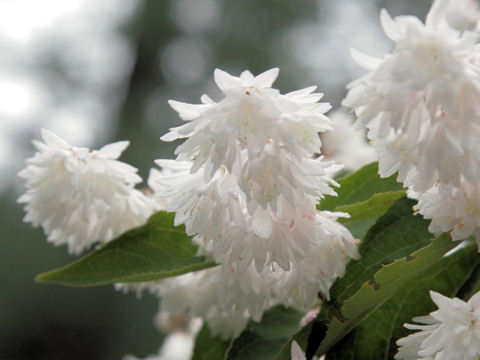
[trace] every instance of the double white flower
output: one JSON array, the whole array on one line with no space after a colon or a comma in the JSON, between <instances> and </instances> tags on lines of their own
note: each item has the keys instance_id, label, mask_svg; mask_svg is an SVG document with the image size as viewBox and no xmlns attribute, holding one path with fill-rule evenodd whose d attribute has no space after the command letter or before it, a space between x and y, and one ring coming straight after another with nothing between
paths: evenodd
<instances>
[{"instance_id":1,"label":"double white flower","mask_svg":"<svg viewBox=\"0 0 480 360\"><path fill-rule=\"evenodd\" d=\"M27 167L18 174L25 179L27 192L17 200L26 204L24 221L30 222L35 226L41 225L49 240L56 245L66 244L70 253L79 254L98 242L107 242L127 230L144 223L157 207L156 203L133 186L143 180L137 175L137 169L125 163L116 160L128 145L127 141L116 142L105 146L99 150L91 151L87 148L73 147L50 131L41 130L42 141L33 141L38 150L35 156L27 161Z\"/></svg>"},{"instance_id":2,"label":"double white flower","mask_svg":"<svg viewBox=\"0 0 480 360\"><path fill-rule=\"evenodd\" d=\"M369 128L368 135L379 154L379 173L386 178L398 171L398 180L410 189L410 194L421 199L418 212L432 219L445 219L445 211L449 212L448 229L443 225L441 231L454 230L458 236L458 228L467 224L478 223L478 214L472 219L473 212L466 210L468 219L462 216L464 203L471 203L474 209L480 205L476 196L470 196L480 183L480 78L478 32L457 30L450 24L459 13L452 12L452 7L458 6L471 7L470 3L463 2L459 4L450 0L436 0L432 6L424 24L416 17L404 16L392 19L384 9L381 13L381 23L386 34L395 44L393 52L382 59L374 59L353 50L352 54L358 63L371 71L363 77L349 84L349 91L342 104L354 109L358 117L357 126ZM451 204L451 209L435 213L431 212L441 204ZM463 231L462 236L468 237L476 228L469 227L471 231ZM441 228L432 224L431 230L436 232ZM464 195L444 197L456 193Z\"/></svg>"},{"instance_id":3,"label":"double white flower","mask_svg":"<svg viewBox=\"0 0 480 360\"><path fill-rule=\"evenodd\" d=\"M215 294L217 306L225 311L259 320L266 308L274 303L282 303L308 309L317 302L320 291L328 298L330 287L335 278L344 274L345 265L349 258L358 258L356 243L349 231L337 222L337 218L348 214L322 212L316 211L316 203L326 194L335 195L330 185L337 185L329 176L342 167L313 156L320 151L321 143L318 132L332 129L331 122L324 114L331 106L318 102L322 95L314 92L314 86L284 95L270 87L278 74L278 69L273 69L255 77L246 70L238 78L219 70L215 70L215 80L225 96L217 103L204 95L200 106L170 101L171 105L187 123L170 131L162 140L188 139L176 149L177 160L156 160L162 170L162 176L157 178L158 196L166 198L168 211L175 211L175 224L185 224L187 233L196 237L202 249L220 265L215 271L219 288L209 293ZM197 310L192 315L200 315Z\"/></svg>"},{"instance_id":4,"label":"double white flower","mask_svg":"<svg viewBox=\"0 0 480 360\"><path fill-rule=\"evenodd\" d=\"M67 243L69 252L79 254L97 242L107 242L127 230L143 223L154 211L165 208L176 213L175 224L185 224L187 233L193 235L200 252L218 263L218 267L179 277L146 284L116 285L120 288L141 291L146 288L163 298L162 311L187 314L192 317L202 317L216 333L228 338L237 335L250 317L259 322L265 309L274 304L292 305L308 310L317 303L319 292L328 298L330 287L336 277L343 276L348 258L358 258L356 243L349 231L335 220L348 214L316 211L316 203L326 194L335 195L330 185L338 185L329 177L341 167L314 157L322 145L317 132L331 129L330 121L324 114L331 106L318 102L322 95L313 92L314 86L285 95L270 87L278 74L278 69L272 69L256 77L245 71L238 79L217 69L214 76L225 97L217 103L204 97L204 105L193 105L171 102L173 106L188 123L171 131L163 139L188 138L177 150L178 160L157 160L162 170L152 170L148 182L156 197L152 198L133 187L141 181L134 167L116 160L129 142L110 144L97 151L71 146L50 131L42 131L42 142L34 143L39 150L20 174L26 181L27 192L18 200L26 205L26 220L42 226L49 240L57 244ZM179 296L187 291L194 291L197 296Z\"/></svg>"},{"instance_id":5,"label":"double white flower","mask_svg":"<svg viewBox=\"0 0 480 360\"><path fill-rule=\"evenodd\" d=\"M409 360L424 359L448 360L452 359L465 360L477 360L480 354L480 293L477 293L466 302L457 298L449 298L430 290L430 296L439 309L428 315L412 319L422 325L410 324L403 325L410 330L418 330L418 332L398 340L399 350L395 357L397 359Z\"/></svg>"}]
</instances>

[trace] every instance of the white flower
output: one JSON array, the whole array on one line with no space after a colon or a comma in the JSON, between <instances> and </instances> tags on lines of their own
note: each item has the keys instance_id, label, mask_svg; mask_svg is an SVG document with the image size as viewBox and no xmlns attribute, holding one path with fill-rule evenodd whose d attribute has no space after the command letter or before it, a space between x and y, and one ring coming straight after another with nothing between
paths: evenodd
<instances>
[{"instance_id":1,"label":"white flower","mask_svg":"<svg viewBox=\"0 0 480 360\"><path fill-rule=\"evenodd\" d=\"M428 316L418 317L412 320L423 325L404 324L405 327L411 330L419 330L418 332L398 340L399 350L395 357L396 359L411 360L415 359L456 360L477 360L480 354L480 292L471 297L467 302L457 298L449 298L430 290L430 296L439 309Z\"/></svg>"},{"instance_id":2,"label":"white flower","mask_svg":"<svg viewBox=\"0 0 480 360\"><path fill-rule=\"evenodd\" d=\"M189 123L173 129L161 139L165 141L171 141L180 138L189 138L175 150L179 160L195 159L191 170L194 174L201 166L205 165L204 177L209 180L216 170L224 164L230 173L235 165L241 162L240 153L241 149L247 149L249 161L261 154L268 142L283 147L294 156L299 159L317 152L321 145L317 132L331 129L329 119L323 114L331 108L328 103L316 103L323 95L314 93L315 86L283 95L277 90L270 87L278 75L279 70L274 68L255 77L248 71L243 72L239 78L217 69L214 74L216 83L226 97L216 103L205 95L202 98L203 104L193 105L170 100L170 105L179 113L180 117Z\"/></svg>"},{"instance_id":3,"label":"white flower","mask_svg":"<svg viewBox=\"0 0 480 360\"><path fill-rule=\"evenodd\" d=\"M319 226L320 237L330 235L317 244L309 246L302 258L296 264L290 263L289 270L285 270L272 260L269 266L262 266L261 272L250 262L245 269L243 263L229 261L230 255L226 254L224 261L217 267L158 281L130 284L115 284L118 290L140 292L147 290L162 298L162 312L172 315L188 314L189 317L201 317L211 328L214 334L227 338L233 337L239 333L249 318L260 322L265 310L275 304L281 303L287 306L293 306L307 311L320 303L319 292L329 299L329 289L336 277L343 276L346 263L350 257L358 258L355 242L346 229L335 221L337 215L330 213L319 213L315 221ZM204 242L199 236L194 239L208 256L210 253L209 242Z\"/></svg>"},{"instance_id":4,"label":"white flower","mask_svg":"<svg viewBox=\"0 0 480 360\"><path fill-rule=\"evenodd\" d=\"M34 141L38 151L31 159L27 160L27 167L18 175L26 179L26 193L17 200L26 204L24 221L30 222L35 226L41 225L49 241L57 245L66 244L70 253L77 254L87 249L97 242L107 242L128 229L143 224L156 208L155 203L138 190L134 189L134 185L141 181L135 168L125 163L116 160L128 145L125 141L106 145L99 150L91 151L86 148L73 147L50 131L42 130L41 135L43 142Z\"/></svg>"},{"instance_id":5,"label":"white flower","mask_svg":"<svg viewBox=\"0 0 480 360\"><path fill-rule=\"evenodd\" d=\"M230 220L236 221L237 225L241 226L245 222L236 192L236 179L225 171L217 171L208 182L204 182L203 177L204 168L194 174L190 174L191 161L156 160L157 164L162 167L162 176L155 179L158 188L157 196L166 200L167 204L167 211L176 212L174 225L185 224L187 234L191 235L198 234L207 238L216 238L224 231L224 227L229 225Z\"/></svg>"},{"instance_id":6,"label":"white flower","mask_svg":"<svg viewBox=\"0 0 480 360\"><path fill-rule=\"evenodd\" d=\"M249 304L240 301L247 299L249 294L245 294L244 299L234 299L237 304L233 304L231 299L222 297L228 287L238 293L241 281L233 282L227 285L223 276L224 272L218 267L214 268L208 269L158 281L157 284L157 295L162 298L161 305L161 311L172 315L185 314L192 318L197 317L201 317L209 326L214 336L219 336L225 339L229 339L238 335L244 328L248 319L248 313L246 313L246 309ZM254 307L260 306L254 298L250 305ZM256 280L261 280L259 276ZM259 291L264 291L264 289L259 289Z\"/></svg>"},{"instance_id":7,"label":"white flower","mask_svg":"<svg viewBox=\"0 0 480 360\"><path fill-rule=\"evenodd\" d=\"M174 129L162 139L188 138L177 150L177 160L156 160L163 173L157 178L158 196L167 199L167 211L175 212L175 224L185 224L188 235L196 235L195 240L203 254L210 256L220 266L181 278L189 285L167 280L161 282L158 293L162 298L163 310L172 313L186 313L202 317L215 333L229 338L242 328L249 317L258 322L269 305L280 303L308 310L319 303L319 292L328 298L330 286L336 278L344 274L346 263L350 258L358 258L356 243L349 231L337 222L337 218L349 214L320 212L315 207L324 194L336 195L330 185L337 185L330 176L341 167L312 156L319 151L321 143L317 132L330 129L330 121L323 114L330 106L316 103L321 97L310 88L284 95L270 87L279 70L273 69L255 77L247 71L237 78L217 70L214 77L225 96L218 104L204 97L204 105L194 105L172 102L171 104L188 124ZM242 327L232 328L224 322L233 315ZM185 295L186 289L197 295L194 299Z\"/></svg>"},{"instance_id":8,"label":"white flower","mask_svg":"<svg viewBox=\"0 0 480 360\"><path fill-rule=\"evenodd\" d=\"M321 153L327 161L332 160L340 164L344 165L345 169L354 171L365 165L378 160L378 157L373 146L366 141L366 135L364 132L354 128L354 124L350 116L341 110L328 114L332 122L333 130L322 133L320 135L322 142L322 148Z\"/></svg>"},{"instance_id":9,"label":"white flower","mask_svg":"<svg viewBox=\"0 0 480 360\"><path fill-rule=\"evenodd\" d=\"M157 164L163 167L165 175L157 180L164 190L158 193L168 199L167 210L176 212L175 224L185 223L188 235L201 235L202 247L211 249L213 257L217 263L238 264L240 271L245 270L253 261L258 272L274 263L286 271L290 270L292 264L298 268L302 259L308 256L314 256L317 260L321 258L321 277L318 272L314 276L320 278L328 278L321 288L326 294L332 277L341 276L338 266L329 267L340 258L343 267L348 259L343 256L358 257L355 242L348 230L335 221L337 217L346 214L336 214L333 218L325 213L317 213L315 197L306 195L302 192L290 189L293 185L285 184L285 193L278 193L277 209L257 207L249 209L250 202L233 176L226 169L217 171L209 182L203 182L203 167L195 174L189 174L190 163L168 160L157 160ZM264 188L268 190L271 186L264 175L265 184L254 188L252 192L260 193ZM296 197L298 207L292 207L288 200L289 194ZM314 177L307 166L303 171L307 180ZM325 184L323 188L317 185L323 192L331 190ZM314 184L304 182L303 186L313 188ZM320 171L319 180L324 175Z\"/></svg>"},{"instance_id":10,"label":"white flower","mask_svg":"<svg viewBox=\"0 0 480 360\"><path fill-rule=\"evenodd\" d=\"M165 176L164 171L154 168L150 168L149 175L147 181L148 186L147 190L147 194L152 200L156 202L156 210L166 210L167 206L167 202L165 198L158 196L156 196L164 190L160 183L160 179L161 179Z\"/></svg>"},{"instance_id":11,"label":"white flower","mask_svg":"<svg viewBox=\"0 0 480 360\"><path fill-rule=\"evenodd\" d=\"M254 159L250 159L245 156L240 171L236 175L239 187L246 196L248 212L253 215L259 205L264 209L270 208L275 212L279 211L279 204L285 200L291 208L309 208L311 197L321 199L325 194L336 195L335 191L328 186L332 184L338 186L331 178L334 172L340 170L342 166L334 165L330 162L325 162L322 158L312 159L311 157L298 159L281 146L267 143L259 156Z\"/></svg>"},{"instance_id":12,"label":"white flower","mask_svg":"<svg viewBox=\"0 0 480 360\"><path fill-rule=\"evenodd\" d=\"M426 192L422 194L410 194L410 197L418 198L419 202L415 209L426 218L432 220L428 230L435 234L440 234L449 231L453 240L462 240L473 234L477 235L477 241L480 241L480 184L473 185L463 179L459 188L449 185L439 184L434 186Z\"/></svg>"},{"instance_id":13,"label":"white flower","mask_svg":"<svg viewBox=\"0 0 480 360\"><path fill-rule=\"evenodd\" d=\"M335 220L339 217L346 214L334 213L324 211L316 214L313 218L309 217L302 218L295 228L298 233L295 241L304 237L312 242L308 244L300 244L305 252L304 256L299 258L296 262L292 262L291 270L283 275L277 284L277 296L281 302L287 306L291 305L306 310L311 309L318 300L319 291L326 299L330 299L329 289L337 277L343 277L346 265L350 258L355 259L360 258L357 248L357 242L346 228Z\"/></svg>"},{"instance_id":14,"label":"white flower","mask_svg":"<svg viewBox=\"0 0 480 360\"><path fill-rule=\"evenodd\" d=\"M437 182L448 183L459 186L461 173L472 183L480 177L480 145L478 141L480 134L480 109L478 105L480 97L480 85L477 42L479 34L466 31L461 33L451 28L445 19L449 1L437 0L433 5L424 24L415 17L399 17L392 19L384 9L381 14L381 22L387 36L395 42L394 52L381 59L373 59L355 51L351 54L362 65L372 71L362 78L349 84L349 93L342 103L356 111L358 127L367 126L370 130L368 134L379 154L380 174L387 177L399 170L398 180L418 191L423 192Z\"/></svg>"},{"instance_id":15,"label":"white flower","mask_svg":"<svg viewBox=\"0 0 480 360\"><path fill-rule=\"evenodd\" d=\"M232 261L232 255L228 252L217 267L158 281L132 284L116 284L117 289L140 292L147 290L161 298L161 311L173 316L187 314L189 318L200 317L209 325L213 334L226 338L233 338L242 331L248 319L260 321L265 310L271 306L280 303L286 306L293 306L307 311L320 303L323 297L329 298L329 289L336 277L344 275L345 265L349 258L358 258L356 244L348 231L341 225L335 221L339 214L324 212L319 212L316 217L304 219L296 228L314 236L313 240L302 234L306 240L299 239L299 246L305 246L303 255L294 262L288 263L289 270L285 270L275 261L268 258L262 260L260 270L251 262ZM206 241L197 236L195 241L206 256L210 256L212 247L211 241ZM319 228L315 230L307 229L308 222ZM311 244L307 241L318 241Z\"/></svg>"},{"instance_id":16,"label":"white flower","mask_svg":"<svg viewBox=\"0 0 480 360\"><path fill-rule=\"evenodd\" d=\"M209 326L214 336L219 336L224 339L234 338L243 330L250 316L256 321L260 321L265 310L272 305L279 302L274 302L273 286L276 282L276 278L280 273L274 273L267 269L260 275L253 267L241 272L233 266L225 264L216 267L156 281L140 283L116 284L116 289L124 292L133 290L139 293L146 289L161 299L161 313L169 314L169 316L186 315L191 319L200 317Z\"/></svg>"},{"instance_id":17,"label":"white flower","mask_svg":"<svg viewBox=\"0 0 480 360\"><path fill-rule=\"evenodd\" d=\"M232 261L231 253L226 254L218 267L154 282L116 285L117 289L140 291L148 290L162 298L162 311L171 314L188 314L192 317L202 317L217 334L234 334L240 327L229 328L225 318L232 315L240 319L252 318L259 322L265 310L274 304L281 303L287 306L293 306L307 311L320 302L319 293L329 300L329 289L335 279L344 275L345 265L349 258L359 258L355 241L344 227L335 221L338 215L335 213L321 212L314 218L303 219L304 223L298 224L297 228L318 237L313 239L306 238L308 242L300 242L304 247L302 256L294 262L288 263L288 270L284 270L277 262L269 258L262 260L260 270L251 262ZM211 254L211 243L196 236L195 240L207 255ZM317 231L306 228L309 222L318 227ZM310 240L318 242L309 244Z\"/></svg>"}]
</instances>

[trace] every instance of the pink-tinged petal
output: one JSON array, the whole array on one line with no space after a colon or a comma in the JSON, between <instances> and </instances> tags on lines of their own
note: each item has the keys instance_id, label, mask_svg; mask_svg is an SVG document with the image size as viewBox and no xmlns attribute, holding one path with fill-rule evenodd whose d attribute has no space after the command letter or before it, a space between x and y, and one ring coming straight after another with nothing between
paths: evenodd
<instances>
[{"instance_id":1,"label":"pink-tinged petal","mask_svg":"<svg viewBox=\"0 0 480 360\"><path fill-rule=\"evenodd\" d=\"M119 141L114 143L108 144L99 149L98 152L101 155L107 158L113 159L117 159L121 154L129 145L130 141Z\"/></svg>"},{"instance_id":2,"label":"pink-tinged petal","mask_svg":"<svg viewBox=\"0 0 480 360\"><path fill-rule=\"evenodd\" d=\"M306 358L306 357L302 350L296 341L295 340L292 342L291 349L291 359L294 360L305 360Z\"/></svg>"},{"instance_id":3,"label":"pink-tinged petal","mask_svg":"<svg viewBox=\"0 0 480 360\"><path fill-rule=\"evenodd\" d=\"M237 77L235 77L222 70L218 69L215 69L214 74L214 78L215 82L217 85L221 90L225 90L241 86L241 80Z\"/></svg>"},{"instance_id":4,"label":"pink-tinged petal","mask_svg":"<svg viewBox=\"0 0 480 360\"><path fill-rule=\"evenodd\" d=\"M318 315L319 311L318 307L314 309L309 311L308 312L300 321L300 326L303 327L304 327L314 320L317 315Z\"/></svg>"}]
</instances>

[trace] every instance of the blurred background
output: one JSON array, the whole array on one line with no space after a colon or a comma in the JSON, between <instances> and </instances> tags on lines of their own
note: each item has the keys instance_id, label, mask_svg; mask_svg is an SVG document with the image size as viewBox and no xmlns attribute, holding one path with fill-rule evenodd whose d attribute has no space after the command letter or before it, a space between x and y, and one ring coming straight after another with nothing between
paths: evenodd
<instances>
[{"instance_id":1,"label":"blurred background","mask_svg":"<svg viewBox=\"0 0 480 360\"><path fill-rule=\"evenodd\" d=\"M220 98L212 79L213 70L217 67L237 75L246 68L257 74L277 65L282 70L275 86L285 92L315 84L336 109L345 94L345 84L364 73L350 58L349 49L353 47L372 55L382 55L392 47L381 31L378 19L379 10L384 7L393 15L411 14L424 18L431 1L365 0L159 0L67 0L0 0L0 198L0 359L121 359L126 353L142 357L157 352L162 336L152 324L158 305L155 299L146 295L141 299L115 292L112 286L84 289L35 284L33 279L36 274L65 264L73 260L64 247L54 247L46 243L42 231L22 222L23 210L15 201L23 192L23 184L15 174L25 166L25 158L34 155L31 139L37 139L42 127L52 130L74 145L95 148L115 140L130 140L131 144L121 159L139 168L140 175L145 178L154 159L172 157L176 143L162 143L159 139L170 127L179 125L180 121L166 103L168 99L197 103L203 93Z\"/></svg>"}]
</instances>

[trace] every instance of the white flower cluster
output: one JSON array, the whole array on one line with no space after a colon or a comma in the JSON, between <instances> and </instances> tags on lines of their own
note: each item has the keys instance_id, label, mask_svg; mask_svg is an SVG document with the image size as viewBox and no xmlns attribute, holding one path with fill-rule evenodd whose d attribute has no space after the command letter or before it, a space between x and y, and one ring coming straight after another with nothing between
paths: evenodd
<instances>
[{"instance_id":1,"label":"white flower cluster","mask_svg":"<svg viewBox=\"0 0 480 360\"><path fill-rule=\"evenodd\" d=\"M457 298L449 298L431 290L430 294L434 303L438 306L438 310L431 313L427 316L417 317L412 320L422 325L410 324L403 325L410 330L420 330L415 333L398 340L399 350L394 359L412 360L421 359L450 360L477 360L480 355L480 291L471 297L467 302Z\"/></svg>"},{"instance_id":2,"label":"white flower cluster","mask_svg":"<svg viewBox=\"0 0 480 360\"><path fill-rule=\"evenodd\" d=\"M218 263L217 267L161 281L136 284L116 284L118 289L142 291L148 289L162 298L162 312L173 314L186 314L191 318L200 317L209 324L213 333L228 338L236 336L244 327L249 318L259 322L265 309L277 303L309 310L323 297L329 298L329 289L335 279L344 275L347 259L359 257L355 240L347 229L335 220L348 214L317 211L316 204L325 194L336 195L329 185L338 185L329 177L342 167L315 156L322 148L319 133L333 128L331 122L324 114L331 106L318 102L322 96L312 87L283 95L271 86L278 74L278 69L272 69L256 77L247 71L237 78L219 70L215 70L215 80L226 97L216 103L204 95L202 106L170 102L187 124L171 130L163 139L172 140L182 137L188 138L177 150L178 160L158 160L161 171L152 169L148 181L153 198L134 188L141 180L135 168L117 160L129 142L112 143L96 151L74 147L47 130L42 130L42 142L35 142L38 151L19 175L26 179L27 192L18 201L26 204L25 220L42 226L50 241L56 244L67 244L69 252L79 254L98 242L106 243L128 229L142 224L155 210L164 209L176 212L175 225L185 224L187 233L193 235L200 252Z\"/></svg>"},{"instance_id":3,"label":"white flower cluster","mask_svg":"<svg viewBox=\"0 0 480 360\"><path fill-rule=\"evenodd\" d=\"M455 239L466 238L478 229L479 219L478 208L480 204L477 194L480 180L480 61L479 31L471 25L480 19L475 3L468 1L436 0L432 6L424 24L417 17L405 16L392 19L384 9L381 13L381 23L386 34L395 44L393 52L382 59L375 59L355 51L351 52L358 63L371 71L363 77L348 85L349 91L342 104L354 109L358 118L356 126L368 128L368 136L379 154L379 173L386 178L398 171L398 180L408 187L410 196L420 200L418 211L426 217L433 220L430 230L436 233L442 231L453 231ZM468 14L470 20L461 30L455 24L459 18L465 18Z\"/></svg>"},{"instance_id":4,"label":"white flower cluster","mask_svg":"<svg viewBox=\"0 0 480 360\"><path fill-rule=\"evenodd\" d=\"M144 223L157 207L156 201L147 197L133 186L143 180L137 174L137 169L125 163L116 160L129 144L127 141L116 142L105 146L97 151L71 146L51 131L41 130L42 141L33 141L38 150L33 158L29 159L27 167L18 175L26 179L26 193L17 200L26 204L24 221L30 222L35 226L41 225L49 241L57 245L66 244L70 253L79 254L98 242L106 242L127 230Z\"/></svg>"},{"instance_id":5,"label":"white flower cluster","mask_svg":"<svg viewBox=\"0 0 480 360\"><path fill-rule=\"evenodd\" d=\"M173 129L161 139L170 141L180 138L188 139L176 149L177 160L156 160L162 170L161 176L155 177L159 190L157 195L167 200L167 210L176 212L175 225L185 224L187 233L194 236L202 251L220 265L216 268L160 282L157 292L163 297L161 309L170 312L190 311L191 316L201 316L216 333L232 337L240 328L227 330L224 326L232 326L234 316L242 328L249 317L259 322L265 309L276 302L295 306L308 310L317 302L319 292L329 298L329 289L335 278L343 275L348 258L358 258L356 242L347 229L335 220L348 214L316 211L316 203L326 194L335 194L329 185L336 184L329 176L341 167L314 157L322 145L317 132L331 129L331 122L324 114L331 106L318 102L322 95L313 92L314 87L283 95L271 86L278 74L278 69L272 69L256 77L246 71L236 78L220 70L215 70L215 80L225 97L217 103L204 95L200 106L170 101L172 106L188 124ZM200 296L182 298L181 293L190 292L193 287Z\"/></svg>"}]
</instances>

